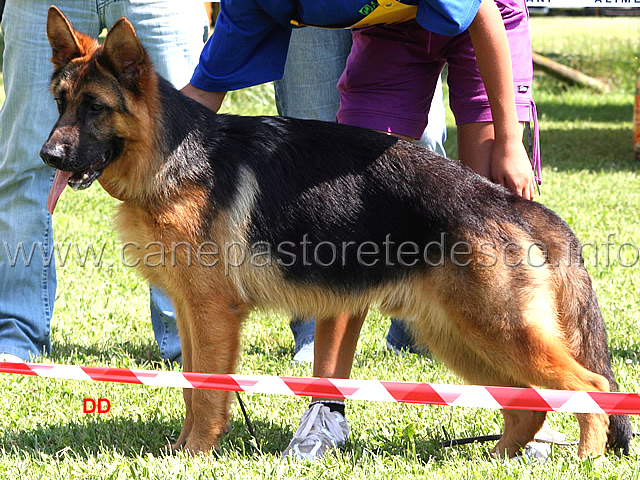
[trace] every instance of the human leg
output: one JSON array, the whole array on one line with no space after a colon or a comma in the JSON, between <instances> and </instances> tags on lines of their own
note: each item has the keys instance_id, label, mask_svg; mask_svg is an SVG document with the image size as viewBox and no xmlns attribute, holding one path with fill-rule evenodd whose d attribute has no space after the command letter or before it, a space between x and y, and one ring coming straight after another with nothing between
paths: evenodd
<instances>
[{"instance_id":1,"label":"human leg","mask_svg":"<svg viewBox=\"0 0 640 480\"><path fill-rule=\"evenodd\" d=\"M309 408L303 415L298 429L282 455L311 460L322 458L329 449L337 447L345 442L349 433L349 428L346 420L343 402L324 397L313 397ZM315 360L313 370L313 376L327 378L349 378L353 360L362 325L366 316L366 311L359 314L344 314L316 321L315 342Z\"/></svg>"},{"instance_id":2,"label":"human leg","mask_svg":"<svg viewBox=\"0 0 640 480\"><path fill-rule=\"evenodd\" d=\"M419 142L431 150L443 156L446 156L444 145L447 136L446 113L443 97L442 75L439 75L429 109L426 127ZM418 354L425 353L425 349L421 347L417 347L407 326L403 320L396 318L391 318L390 326L385 340L387 349L399 355L404 352Z\"/></svg>"},{"instance_id":3,"label":"human leg","mask_svg":"<svg viewBox=\"0 0 640 480\"><path fill-rule=\"evenodd\" d=\"M50 2L34 0L8 1L3 15L2 26L5 43L3 71L6 99L0 114L0 236L3 248L0 252L0 353L9 353L26 360L50 351L50 325L56 291L55 257L51 218L46 208L47 195L53 179L53 170L41 161L39 151L57 117L56 105L48 90L52 67L50 62L51 50L46 34L47 13ZM78 29L97 36L99 24L95 9L95 2L83 1L64 0L57 3Z\"/></svg>"},{"instance_id":4,"label":"human leg","mask_svg":"<svg viewBox=\"0 0 640 480\"><path fill-rule=\"evenodd\" d=\"M353 359L362 326L367 312L350 314L345 313L333 318L319 320L316 324L315 338L316 358L313 370L314 376L334 378L349 378ZM329 400L323 397L314 397L312 401ZM318 355L319 351L323 355Z\"/></svg>"},{"instance_id":5,"label":"human leg","mask_svg":"<svg viewBox=\"0 0 640 480\"><path fill-rule=\"evenodd\" d=\"M137 35L153 62L155 71L169 81L177 88L181 88L189 82L207 37L209 24L203 2L188 2L178 3L170 0L134 2L128 1L105 2L103 13L105 27L109 27L122 16L126 16L133 25Z\"/></svg>"},{"instance_id":6,"label":"human leg","mask_svg":"<svg viewBox=\"0 0 640 480\"><path fill-rule=\"evenodd\" d=\"M426 349L415 345L415 341L412 334L404 320L396 318L391 318L391 323L385 340L387 349L392 352L398 355L402 355L407 353L418 354L422 354L426 352Z\"/></svg>"},{"instance_id":7,"label":"human leg","mask_svg":"<svg viewBox=\"0 0 640 480\"><path fill-rule=\"evenodd\" d=\"M339 83L341 101L338 122L386 132L409 139L419 139L429 148L441 154L445 154L443 143L446 137L446 120L442 94L442 85L440 76L443 60L430 53L430 34L413 21L404 25L384 27L374 27L353 32L354 44L344 73ZM416 351L410 334L402 320L393 318L386 338L388 346L394 351ZM402 70L403 76L397 75Z\"/></svg>"},{"instance_id":8,"label":"human leg","mask_svg":"<svg viewBox=\"0 0 640 480\"><path fill-rule=\"evenodd\" d=\"M171 301L166 293L159 288L151 286L149 290L150 292L150 309L152 325L154 335L160 351L161 358L169 363L175 362L182 363L182 353L180 337L178 331L175 311Z\"/></svg>"},{"instance_id":9,"label":"human leg","mask_svg":"<svg viewBox=\"0 0 640 480\"><path fill-rule=\"evenodd\" d=\"M290 328L293 334L295 342L294 353L294 361L299 362L312 363L314 359L314 342L315 318L303 319L295 317L290 321Z\"/></svg>"},{"instance_id":10,"label":"human leg","mask_svg":"<svg viewBox=\"0 0 640 480\"><path fill-rule=\"evenodd\" d=\"M419 142L440 155L446 156L446 152L444 146L447 136L446 113L443 96L442 74L438 78L428 113L427 125Z\"/></svg>"},{"instance_id":11,"label":"human leg","mask_svg":"<svg viewBox=\"0 0 640 480\"><path fill-rule=\"evenodd\" d=\"M421 138L427 125L429 108L445 60L431 53L430 34L414 21L396 25L367 27L353 32L353 46L344 72L338 84L340 95L340 108L337 115L338 122L367 128L414 139Z\"/></svg>"}]
</instances>

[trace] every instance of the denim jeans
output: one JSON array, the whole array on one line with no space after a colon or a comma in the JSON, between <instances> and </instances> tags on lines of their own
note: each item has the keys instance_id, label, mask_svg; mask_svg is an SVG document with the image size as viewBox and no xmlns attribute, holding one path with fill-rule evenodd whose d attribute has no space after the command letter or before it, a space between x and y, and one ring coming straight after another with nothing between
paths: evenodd
<instances>
[{"instance_id":1,"label":"denim jeans","mask_svg":"<svg viewBox=\"0 0 640 480\"><path fill-rule=\"evenodd\" d=\"M55 171L42 162L38 153L58 117L55 101L49 92L49 82L53 69L50 59L51 49L46 34L46 18L50 0L8 0L2 20L5 45L3 64L6 100L0 112L0 353L8 353L27 359L50 351L50 325L56 291L55 261L52 254L53 238L51 218L45 207ZM122 16L126 16L133 24L142 43L151 57L158 72L179 87L187 83L198 60L205 38L208 22L201 2L92 0L56 0L56 4L77 30L97 37L103 28L107 28ZM26 255L15 254L22 248Z\"/></svg>"},{"instance_id":2,"label":"denim jeans","mask_svg":"<svg viewBox=\"0 0 640 480\"><path fill-rule=\"evenodd\" d=\"M294 350L294 355L296 354L306 345L314 342L315 324L315 318L305 319L296 317L290 321L290 328L293 334L295 343Z\"/></svg>"},{"instance_id":3,"label":"denim jeans","mask_svg":"<svg viewBox=\"0 0 640 480\"><path fill-rule=\"evenodd\" d=\"M283 78L274 82L276 104L279 115L304 119L311 119L335 122L340 100L336 86L347 60L352 42L350 30L335 30L305 27L293 30L291 38Z\"/></svg>"},{"instance_id":4,"label":"denim jeans","mask_svg":"<svg viewBox=\"0 0 640 480\"><path fill-rule=\"evenodd\" d=\"M334 30L307 27L293 30L283 79L274 82L274 86L277 108L280 115L297 118L335 121L340 102L339 93L336 86L344 67L351 48L351 32L347 30ZM442 90L442 82L440 77L435 90L428 118L428 124L420 142L441 155L445 155L444 144L446 137L446 121ZM316 322L313 318L306 320L294 318L290 324L294 336L296 353L307 343L313 341L313 332ZM393 319L387 340L399 350L411 350L412 346L411 336L400 319Z\"/></svg>"}]
</instances>

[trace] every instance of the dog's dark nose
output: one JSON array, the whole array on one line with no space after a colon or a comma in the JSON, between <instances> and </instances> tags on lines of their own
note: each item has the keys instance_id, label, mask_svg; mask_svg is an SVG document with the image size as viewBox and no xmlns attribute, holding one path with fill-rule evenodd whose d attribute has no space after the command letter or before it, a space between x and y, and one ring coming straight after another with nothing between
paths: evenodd
<instances>
[{"instance_id":1,"label":"dog's dark nose","mask_svg":"<svg viewBox=\"0 0 640 480\"><path fill-rule=\"evenodd\" d=\"M59 168L63 162L65 157L65 148L61 144L52 142L47 142L41 147L40 155L43 160L45 164L55 168Z\"/></svg>"}]
</instances>

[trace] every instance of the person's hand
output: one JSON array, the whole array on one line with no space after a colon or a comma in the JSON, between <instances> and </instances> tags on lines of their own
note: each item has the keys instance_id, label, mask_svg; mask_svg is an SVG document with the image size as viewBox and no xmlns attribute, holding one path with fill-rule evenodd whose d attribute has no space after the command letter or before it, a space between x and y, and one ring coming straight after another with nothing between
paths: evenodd
<instances>
[{"instance_id":1,"label":"person's hand","mask_svg":"<svg viewBox=\"0 0 640 480\"><path fill-rule=\"evenodd\" d=\"M215 112L219 110L226 93L225 91L220 92L212 91L206 91L198 88L189 83L181 89L182 93L205 106Z\"/></svg>"},{"instance_id":2,"label":"person's hand","mask_svg":"<svg viewBox=\"0 0 640 480\"><path fill-rule=\"evenodd\" d=\"M517 139L510 142L505 142L495 141L491 155L491 180L504 186L526 199L533 200L535 192L535 181L530 161L521 140Z\"/></svg>"}]
</instances>

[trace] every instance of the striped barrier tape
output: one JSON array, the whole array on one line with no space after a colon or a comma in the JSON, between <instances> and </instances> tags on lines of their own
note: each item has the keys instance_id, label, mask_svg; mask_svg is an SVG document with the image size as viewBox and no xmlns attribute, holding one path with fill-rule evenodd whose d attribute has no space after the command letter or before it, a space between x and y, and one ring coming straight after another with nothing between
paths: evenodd
<instances>
[{"instance_id":1,"label":"striped barrier tape","mask_svg":"<svg viewBox=\"0 0 640 480\"><path fill-rule=\"evenodd\" d=\"M640 414L640 395L633 393L571 391L525 388L435 384L412 382L273 376L199 373L168 371L156 371L129 369L30 363L7 363L0 363L0 373L6 373L64 379L124 383L154 386L219 390L253 393L325 397L329 398L410 403L498 409L550 411L578 413Z\"/></svg>"}]
</instances>

